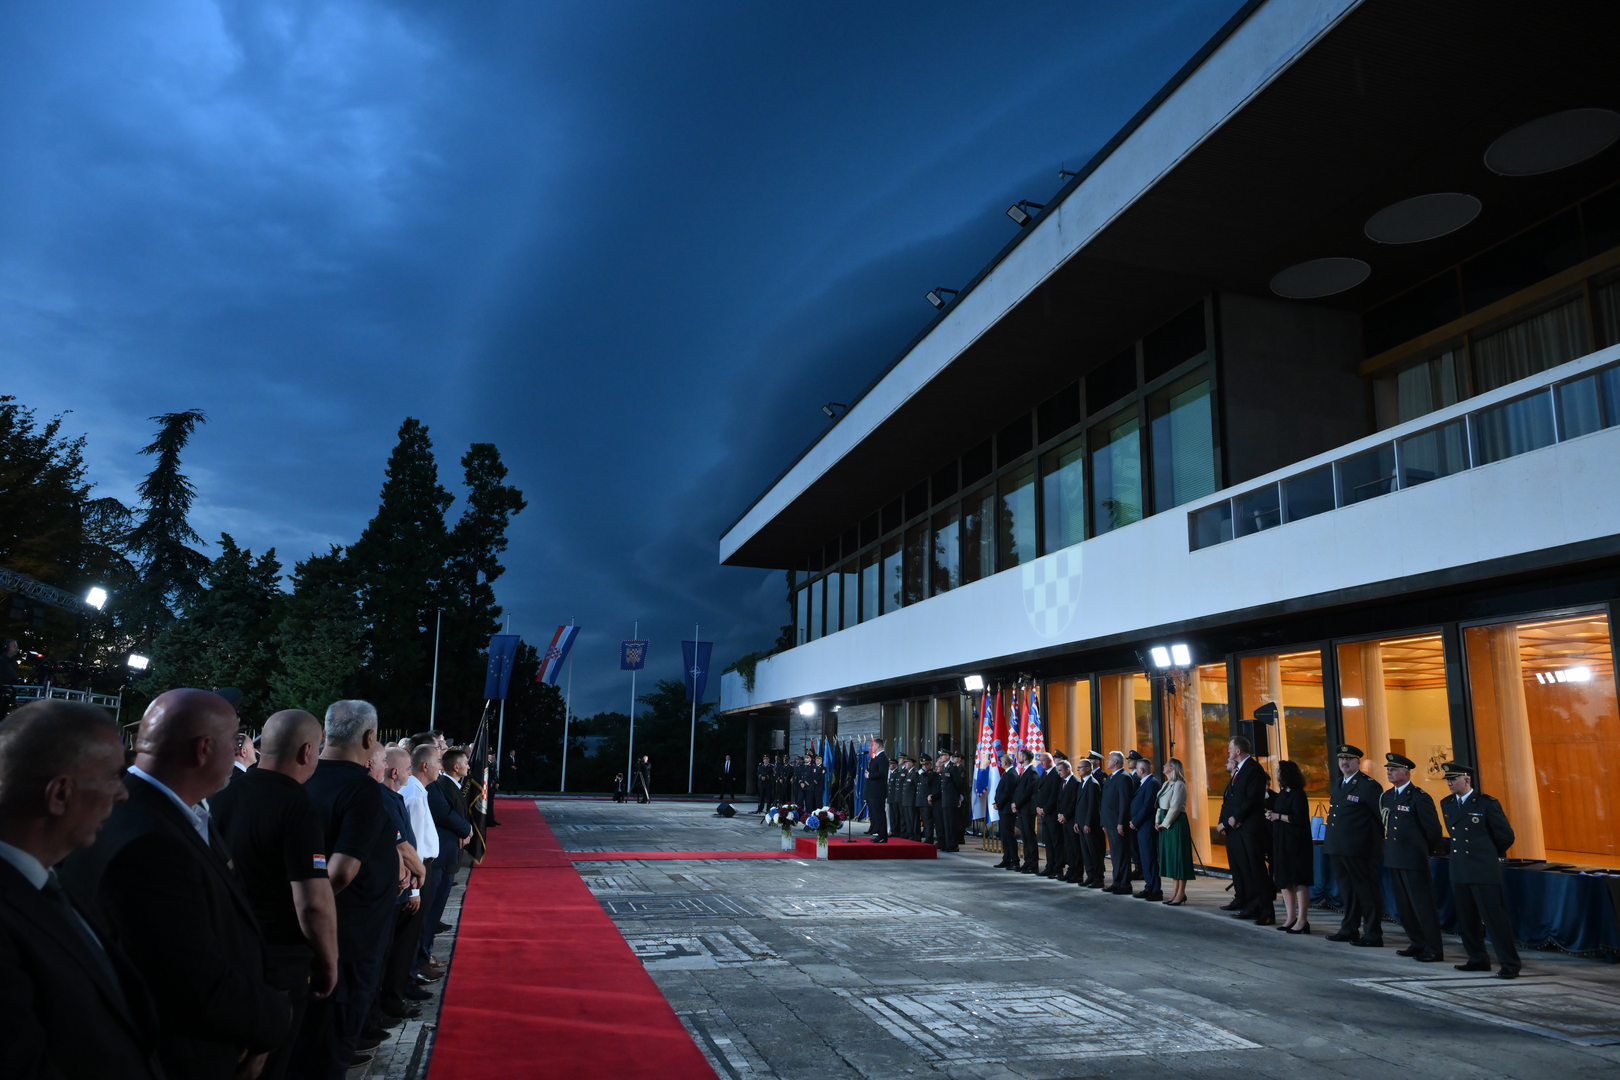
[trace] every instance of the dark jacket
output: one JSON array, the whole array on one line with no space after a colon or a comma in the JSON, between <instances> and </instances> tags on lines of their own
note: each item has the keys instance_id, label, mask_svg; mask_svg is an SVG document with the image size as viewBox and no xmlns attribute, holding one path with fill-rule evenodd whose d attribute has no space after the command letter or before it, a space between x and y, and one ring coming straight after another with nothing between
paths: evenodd
<instances>
[{"instance_id":1,"label":"dark jacket","mask_svg":"<svg viewBox=\"0 0 1620 1080\"><path fill-rule=\"evenodd\" d=\"M155 787L132 774L124 779L130 798L114 808L93 847L73 854L62 866L62 880L80 907L96 909L151 988L163 1030L158 1053L170 1080L193 1077L230 1079L244 1048L253 1053L275 1048L287 1035L291 1016L286 995L268 986L258 926L217 834L206 845L180 809Z\"/></svg>"},{"instance_id":2,"label":"dark jacket","mask_svg":"<svg viewBox=\"0 0 1620 1080\"><path fill-rule=\"evenodd\" d=\"M96 932L115 970L110 974L70 920L65 903L46 896L6 861L0 860L0 1017L4 1017L5 1035L0 1040L0 1076L22 1080L101 1080L112 1077L151 1080L163 1075L155 1059L158 1040L158 1017L145 984L107 931Z\"/></svg>"},{"instance_id":3,"label":"dark jacket","mask_svg":"<svg viewBox=\"0 0 1620 1080\"><path fill-rule=\"evenodd\" d=\"M1236 773L1232 775L1223 795L1220 823L1224 824L1234 817L1240 827L1252 824L1263 825L1266 795L1269 788L1269 779L1257 760L1251 756L1245 759Z\"/></svg>"},{"instance_id":4,"label":"dark jacket","mask_svg":"<svg viewBox=\"0 0 1620 1080\"><path fill-rule=\"evenodd\" d=\"M1069 777L1060 783L1056 800L1055 809L1056 813L1064 818L1065 826L1074 824L1077 801L1081 785L1079 780L1071 773Z\"/></svg>"},{"instance_id":5,"label":"dark jacket","mask_svg":"<svg viewBox=\"0 0 1620 1080\"><path fill-rule=\"evenodd\" d=\"M1330 856L1377 858L1382 848L1382 825L1379 810L1382 787L1376 780L1358 771L1346 781L1341 775L1331 780L1329 813L1326 817L1323 853Z\"/></svg>"},{"instance_id":6,"label":"dark jacket","mask_svg":"<svg viewBox=\"0 0 1620 1080\"><path fill-rule=\"evenodd\" d=\"M993 797L994 804L999 812L1004 813L1009 812L1021 776L1013 770L1009 769L1001 773Z\"/></svg>"},{"instance_id":7,"label":"dark jacket","mask_svg":"<svg viewBox=\"0 0 1620 1080\"><path fill-rule=\"evenodd\" d=\"M865 768L865 779L864 798L869 803L885 802L887 797L889 774L889 764L886 754L881 751L871 757Z\"/></svg>"},{"instance_id":8,"label":"dark jacket","mask_svg":"<svg viewBox=\"0 0 1620 1080\"><path fill-rule=\"evenodd\" d=\"M960 805L962 792L965 786L962 769L953 762L939 771L940 779L940 798L943 805L953 810Z\"/></svg>"},{"instance_id":9,"label":"dark jacket","mask_svg":"<svg viewBox=\"0 0 1620 1080\"><path fill-rule=\"evenodd\" d=\"M1157 814L1157 799L1162 785L1158 777L1151 774L1144 780L1140 781L1131 803L1130 814L1130 824L1137 829L1150 829L1155 827Z\"/></svg>"},{"instance_id":10,"label":"dark jacket","mask_svg":"<svg viewBox=\"0 0 1620 1080\"><path fill-rule=\"evenodd\" d=\"M437 834L439 858L446 860L459 858L459 840L471 836L472 826L456 804L464 805L460 792L453 782L445 783L448 777L442 776L426 788L429 809ZM454 803L452 799L450 792L454 792Z\"/></svg>"},{"instance_id":11,"label":"dark jacket","mask_svg":"<svg viewBox=\"0 0 1620 1080\"><path fill-rule=\"evenodd\" d=\"M1075 819L1082 829L1089 827L1097 831L1101 826L1101 817L1102 785L1094 772L1082 781L1076 798Z\"/></svg>"},{"instance_id":12,"label":"dark jacket","mask_svg":"<svg viewBox=\"0 0 1620 1080\"><path fill-rule=\"evenodd\" d=\"M1447 795L1439 806L1452 841L1449 859L1450 880L1457 884L1501 884L1503 879L1500 859L1514 843L1515 835L1499 801L1475 790L1459 808L1457 795Z\"/></svg>"},{"instance_id":13,"label":"dark jacket","mask_svg":"<svg viewBox=\"0 0 1620 1080\"><path fill-rule=\"evenodd\" d=\"M939 805L942 793L941 775L935 768L921 771L918 781L918 797L916 805L923 806Z\"/></svg>"},{"instance_id":14,"label":"dark jacket","mask_svg":"<svg viewBox=\"0 0 1620 1080\"><path fill-rule=\"evenodd\" d=\"M1402 794L1392 787L1382 792L1379 804L1384 826L1383 860L1386 868L1429 871L1429 859L1443 837L1435 803L1431 795L1413 781Z\"/></svg>"},{"instance_id":15,"label":"dark jacket","mask_svg":"<svg viewBox=\"0 0 1620 1080\"><path fill-rule=\"evenodd\" d=\"M1036 788L1033 801L1036 808L1042 811L1047 815L1055 815L1060 779L1055 767L1046 770L1041 776Z\"/></svg>"},{"instance_id":16,"label":"dark jacket","mask_svg":"<svg viewBox=\"0 0 1620 1080\"><path fill-rule=\"evenodd\" d=\"M1014 802L1020 812L1035 809L1035 794L1039 783L1042 778L1036 769L1031 765L1026 767L1018 774L1019 778L1014 797Z\"/></svg>"},{"instance_id":17,"label":"dark jacket","mask_svg":"<svg viewBox=\"0 0 1620 1080\"><path fill-rule=\"evenodd\" d=\"M1122 768L1109 776L1103 786L1100 808L1101 824L1111 833L1117 825L1129 825L1131 804L1136 788L1134 776L1126 769Z\"/></svg>"}]
</instances>

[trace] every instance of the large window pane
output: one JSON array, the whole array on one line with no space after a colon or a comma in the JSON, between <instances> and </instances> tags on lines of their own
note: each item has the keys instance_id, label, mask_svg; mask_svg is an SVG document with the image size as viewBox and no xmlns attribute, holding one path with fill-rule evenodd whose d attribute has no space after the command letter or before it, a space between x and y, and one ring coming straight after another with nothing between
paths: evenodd
<instances>
[{"instance_id":1,"label":"large window pane","mask_svg":"<svg viewBox=\"0 0 1620 1080\"><path fill-rule=\"evenodd\" d=\"M998 522L998 569L1006 569L1036 559L1035 466L1029 463L1004 476L999 483Z\"/></svg>"},{"instance_id":2,"label":"large window pane","mask_svg":"<svg viewBox=\"0 0 1620 1080\"><path fill-rule=\"evenodd\" d=\"M1093 749L1090 680L1069 680L1046 683L1046 708L1043 715L1048 733L1048 750L1063 750L1073 762L1081 761Z\"/></svg>"},{"instance_id":3,"label":"large window pane","mask_svg":"<svg viewBox=\"0 0 1620 1080\"><path fill-rule=\"evenodd\" d=\"M1092 459L1093 532L1099 535L1139 520L1143 515L1141 472L1140 415L1134 407L1091 429Z\"/></svg>"},{"instance_id":4,"label":"large window pane","mask_svg":"<svg viewBox=\"0 0 1620 1080\"><path fill-rule=\"evenodd\" d=\"M842 611L841 628L849 628L857 625L860 620L859 613L860 593L857 566L855 560L850 560L841 565L839 576L841 580L840 587L842 600L841 607Z\"/></svg>"},{"instance_id":5,"label":"large window pane","mask_svg":"<svg viewBox=\"0 0 1620 1080\"><path fill-rule=\"evenodd\" d=\"M1282 482L1286 503L1286 521L1296 521L1335 509L1333 470L1332 465L1325 465Z\"/></svg>"},{"instance_id":6,"label":"large window pane","mask_svg":"<svg viewBox=\"0 0 1620 1080\"><path fill-rule=\"evenodd\" d=\"M1459 355L1454 349L1399 373L1396 377L1397 421L1404 422L1456 403L1460 399L1458 381Z\"/></svg>"},{"instance_id":7,"label":"large window pane","mask_svg":"<svg viewBox=\"0 0 1620 1080\"><path fill-rule=\"evenodd\" d=\"M1345 742L1363 749L1362 770L1382 784L1386 784L1385 755L1390 752L1400 753L1418 763L1412 778L1438 802L1449 793L1440 768L1453 754L1442 642L1438 633L1401 638L1340 644L1337 648L1340 699Z\"/></svg>"},{"instance_id":8,"label":"large window pane","mask_svg":"<svg viewBox=\"0 0 1620 1080\"><path fill-rule=\"evenodd\" d=\"M928 557L929 529L925 520L909 528L904 535L905 546L904 563L904 604L909 605L919 602L926 597L926 565Z\"/></svg>"},{"instance_id":9,"label":"large window pane","mask_svg":"<svg viewBox=\"0 0 1620 1080\"><path fill-rule=\"evenodd\" d=\"M810 586L810 598L809 629L807 640L813 640L824 636L823 612L826 580L824 577L816 579Z\"/></svg>"},{"instance_id":10,"label":"large window pane","mask_svg":"<svg viewBox=\"0 0 1620 1080\"><path fill-rule=\"evenodd\" d=\"M1270 484L1263 488L1234 498L1234 535L1243 536L1281 525L1281 505L1278 484Z\"/></svg>"},{"instance_id":11,"label":"large window pane","mask_svg":"<svg viewBox=\"0 0 1620 1080\"><path fill-rule=\"evenodd\" d=\"M1480 464L1486 464L1550 445L1554 442L1551 394L1545 392L1499 405L1476 415L1475 424Z\"/></svg>"},{"instance_id":12,"label":"large window pane","mask_svg":"<svg viewBox=\"0 0 1620 1080\"><path fill-rule=\"evenodd\" d=\"M1215 464L1209 368L1205 367L1189 373L1153 395L1149 403L1153 465L1154 512L1160 512L1212 493L1216 488Z\"/></svg>"},{"instance_id":13,"label":"large window pane","mask_svg":"<svg viewBox=\"0 0 1620 1080\"><path fill-rule=\"evenodd\" d=\"M963 551L962 582L966 583L990 576L995 572L995 507L994 488L986 487L970 493L963 499Z\"/></svg>"},{"instance_id":14,"label":"large window pane","mask_svg":"<svg viewBox=\"0 0 1620 1080\"><path fill-rule=\"evenodd\" d=\"M1603 426L1600 413L1598 376L1592 375L1556 388L1559 427L1562 439L1575 438L1598 430Z\"/></svg>"},{"instance_id":15,"label":"large window pane","mask_svg":"<svg viewBox=\"0 0 1620 1080\"><path fill-rule=\"evenodd\" d=\"M1480 787L1501 801L1517 836L1509 856L1620 868L1620 810L1614 793L1620 789L1620 734L1608 620L1602 611L1557 618L1503 623L1464 629L1464 636L1477 748Z\"/></svg>"},{"instance_id":16,"label":"large window pane","mask_svg":"<svg viewBox=\"0 0 1620 1080\"><path fill-rule=\"evenodd\" d=\"M900 538L894 537L884 542L882 549L882 568L881 577L882 609L885 613L901 608L904 593L903 570L903 562Z\"/></svg>"},{"instance_id":17,"label":"large window pane","mask_svg":"<svg viewBox=\"0 0 1620 1080\"><path fill-rule=\"evenodd\" d=\"M1197 550L1233 539L1232 507L1230 501L1223 501L1198 511L1191 515L1191 540L1192 550Z\"/></svg>"},{"instance_id":18,"label":"large window pane","mask_svg":"<svg viewBox=\"0 0 1620 1080\"><path fill-rule=\"evenodd\" d=\"M810 624L810 588L806 586L797 590L795 607L796 637L796 643L801 645L810 640L809 632Z\"/></svg>"},{"instance_id":19,"label":"large window pane","mask_svg":"<svg viewBox=\"0 0 1620 1080\"><path fill-rule=\"evenodd\" d=\"M1395 489L1395 461L1393 444L1384 444L1338 463L1340 505L1345 506L1387 494Z\"/></svg>"},{"instance_id":20,"label":"large window pane","mask_svg":"<svg viewBox=\"0 0 1620 1080\"><path fill-rule=\"evenodd\" d=\"M1098 748L1105 755L1115 750L1127 754L1134 749L1147 758L1153 756L1151 686L1143 674L1101 675L1099 685L1100 707L1099 714L1103 746Z\"/></svg>"},{"instance_id":21,"label":"large window pane","mask_svg":"<svg viewBox=\"0 0 1620 1080\"><path fill-rule=\"evenodd\" d=\"M1476 390L1482 393L1548 369L1590 352L1589 334L1583 304L1575 300L1473 341L1471 350L1474 366Z\"/></svg>"},{"instance_id":22,"label":"large window pane","mask_svg":"<svg viewBox=\"0 0 1620 1080\"><path fill-rule=\"evenodd\" d=\"M1080 436L1043 455L1041 463L1043 534L1045 552L1052 553L1084 540L1085 499L1084 494L1084 439Z\"/></svg>"},{"instance_id":23,"label":"large window pane","mask_svg":"<svg viewBox=\"0 0 1620 1080\"><path fill-rule=\"evenodd\" d=\"M878 549L874 548L862 556L860 575L860 616L863 622L875 618L881 613L880 595L881 591L881 562Z\"/></svg>"},{"instance_id":24,"label":"large window pane","mask_svg":"<svg viewBox=\"0 0 1620 1080\"><path fill-rule=\"evenodd\" d=\"M1251 718L1264 703L1278 703L1281 723L1265 727L1266 750L1262 763L1274 778L1278 761L1290 760L1297 764L1305 777L1307 794L1312 798L1327 798L1329 776L1327 754L1326 716L1324 704L1322 654L1318 649L1291 653L1241 658L1239 667L1240 717ZM1257 739L1261 725L1256 724Z\"/></svg>"},{"instance_id":25,"label":"large window pane","mask_svg":"<svg viewBox=\"0 0 1620 1080\"><path fill-rule=\"evenodd\" d=\"M1400 449L1402 476L1401 487L1409 487L1468 469L1466 425L1462 419L1400 441Z\"/></svg>"},{"instance_id":26,"label":"large window pane","mask_svg":"<svg viewBox=\"0 0 1620 1080\"><path fill-rule=\"evenodd\" d=\"M935 514L932 519L932 537L931 541L932 569L930 580L931 594L937 595L961 584L961 544L960 527L961 509L959 504L955 504Z\"/></svg>"},{"instance_id":27,"label":"large window pane","mask_svg":"<svg viewBox=\"0 0 1620 1080\"><path fill-rule=\"evenodd\" d=\"M1170 754L1181 761L1188 789L1188 813L1198 857L1211 856L1215 865L1228 865L1223 841L1214 833L1228 776L1224 763L1231 733L1226 665L1214 664L1193 668L1179 684L1177 696L1166 699L1173 744Z\"/></svg>"}]
</instances>

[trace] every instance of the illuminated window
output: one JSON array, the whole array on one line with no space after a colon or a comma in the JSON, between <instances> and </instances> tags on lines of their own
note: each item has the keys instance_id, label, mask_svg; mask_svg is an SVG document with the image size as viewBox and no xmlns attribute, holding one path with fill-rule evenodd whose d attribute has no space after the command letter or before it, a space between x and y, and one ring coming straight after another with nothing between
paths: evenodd
<instances>
[{"instance_id":1,"label":"illuminated window","mask_svg":"<svg viewBox=\"0 0 1620 1080\"><path fill-rule=\"evenodd\" d=\"M1447 695L1442 640L1438 633L1399 638L1338 644L1339 688L1345 741L1364 750L1362 770L1387 787L1386 752L1399 753L1418 763L1412 778L1438 802L1450 792L1442 778L1441 766L1453 757L1449 700Z\"/></svg>"},{"instance_id":2,"label":"illuminated window","mask_svg":"<svg viewBox=\"0 0 1620 1080\"><path fill-rule=\"evenodd\" d=\"M1273 702L1279 704L1280 723L1265 728L1266 754L1260 756L1267 771L1275 778L1277 761L1290 760L1299 766L1305 778L1307 795L1312 799L1326 799L1329 781L1322 655L1317 649L1308 651L1241 658L1239 665L1240 717L1251 719L1262 705ZM1257 740L1261 725L1256 724Z\"/></svg>"},{"instance_id":3,"label":"illuminated window","mask_svg":"<svg viewBox=\"0 0 1620 1080\"><path fill-rule=\"evenodd\" d=\"M1143 515L1143 500L1141 454L1141 420L1137 407L1133 406L1106 422L1091 429L1092 451L1093 532L1099 535L1140 520Z\"/></svg>"}]
</instances>

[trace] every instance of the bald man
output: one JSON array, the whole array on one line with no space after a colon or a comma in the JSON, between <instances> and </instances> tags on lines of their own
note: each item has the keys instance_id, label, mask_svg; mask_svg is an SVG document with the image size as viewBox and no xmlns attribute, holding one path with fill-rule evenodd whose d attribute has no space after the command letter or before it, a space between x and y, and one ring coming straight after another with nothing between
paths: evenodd
<instances>
[{"instance_id":1,"label":"bald man","mask_svg":"<svg viewBox=\"0 0 1620 1080\"><path fill-rule=\"evenodd\" d=\"M53 868L71 853L91 845L114 806L128 796L121 778L124 749L110 715L97 707L61 701L39 701L20 708L0 724L0 1013L6 1030L0 1041L0 1076L88 1080L114 1076L154 1080L162 1074L156 1060L157 1015L144 983L109 932L91 927L91 912L76 910L56 879Z\"/></svg>"},{"instance_id":2,"label":"bald man","mask_svg":"<svg viewBox=\"0 0 1620 1080\"><path fill-rule=\"evenodd\" d=\"M262 930L267 958L267 978L273 986L288 993L293 1010L290 1037L268 1058L260 1080L280 1080L287 1068L289 1054L310 998L324 999L336 985L338 957L335 901L327 870L326 846L323 819L303 786L317 768L324 737L320 719L299 709L277 712L267 720L261 735L258 768L237 771L226 789L210 800L214 824L229 850Z\"/></svg>"},{"instance_id":3,"label":"bald man","mask_svg":"<svg viewBox=\"0 0 1620 1080\"><path fill-rule=\"evenodd\" d=\"M114 808L95 845L66 859L61 878L78 904L96 908L150 987L157 1006L161 1032L158 1055L167 1075L178 1080L227 1080L240 1075L257 1077L267 1054L286 1039L292 1012L286 994L271 987L265 976L265 959L252 906L212 825L207 799L227 784L236 751L237 715L223 698L203 690L177 689L160 694L144 712L137 735L135 760L124 779L129 798Z\"/></svg>"}]
</instances>

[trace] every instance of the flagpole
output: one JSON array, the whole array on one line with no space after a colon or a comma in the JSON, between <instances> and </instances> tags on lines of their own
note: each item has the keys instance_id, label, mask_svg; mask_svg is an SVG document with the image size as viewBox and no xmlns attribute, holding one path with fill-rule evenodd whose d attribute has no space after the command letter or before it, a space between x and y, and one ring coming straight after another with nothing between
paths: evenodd
<instances>
[{"instance_id":1,"label":"flagpole","mask_svg":"<svg viewBox=\"0 0 1620 1080\"><path fill-rule=\"evenodd\" d=\"M695 696L691 703L691 734L689 742L689 795L693 794L694 787L693 776L695 761L695 717L696 701ZM700 625L695 623L694 637L693 641L694 647L693 670L690 674L692 681L692 689L695 694L697 688L696 683L696 673L698 666L698 653L700 633Z\"/></svg>"},{"instance_id":2,"label":"flagpole","mask_svg":"<svg viewBox=\"0 0 1620 1080\"><path fill-rule=\"evenodd\" d=\"M435 645L430 706L430 729L436 729L436 699L437 677L439 665L441 631L442 623L442 608L437 610L435 633Z\"/></svg>"},{"instance_id":3,"label":"flagpole","mask_svg":"<svg viewBox=\"0 0 1620 1080\"><path fill-rule=\"evenodd\" d=\"M633 789L634 783L633 751L634 731L634 714L636 699L635 687L636 683L636 669L632 666L632 687L629 718L629 757L626 776L627 789ZM634 620L632 640L639 639L639 620Z\"/></svg>"},{"instance_id":4,"label":"flagpole","mask_svg":"<svg viewBox=\"0 0 1620 1080\"><path fill-rule=\"evenodd\" d=\"M496 783L499 788L501 770L504 760L504 716L506 701L504 693L501 700L497 741L497 752L495 773ZM506 615L504 632L509 633L510 625L510 615Z\"/></svg>"},{"instance_id":5,"label":"flagpole","mask_svg":"<svg viewBox=\"0 0 1620 1080\"><path fill-rule=\"evenodd\" d=\"M571 694L572 656L570 643L569 657L568 686L565 696L565 713L562 752L562 769L559 794L566 793L566 773L568 742L568 731L571 708ZM575 626L577 617L571 617L570 626Z\"/></svg>"}]
</instances>

